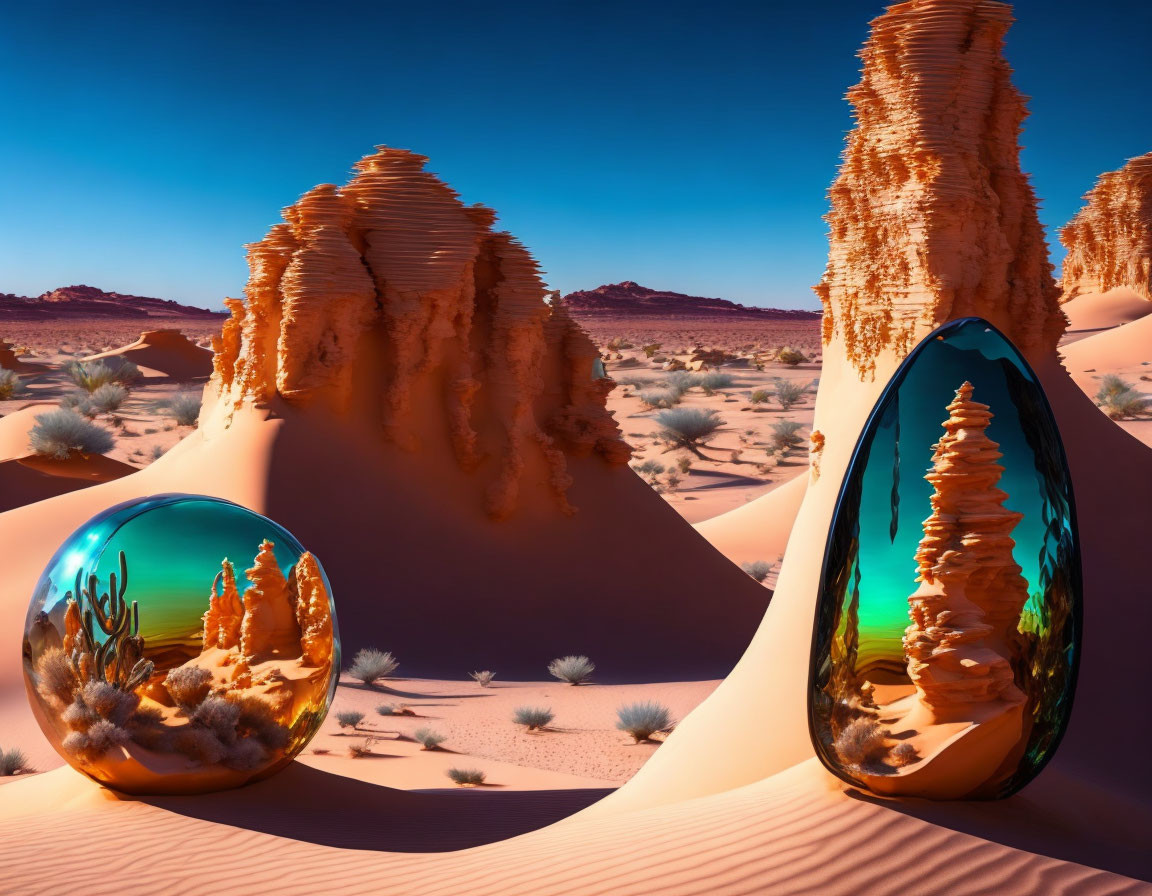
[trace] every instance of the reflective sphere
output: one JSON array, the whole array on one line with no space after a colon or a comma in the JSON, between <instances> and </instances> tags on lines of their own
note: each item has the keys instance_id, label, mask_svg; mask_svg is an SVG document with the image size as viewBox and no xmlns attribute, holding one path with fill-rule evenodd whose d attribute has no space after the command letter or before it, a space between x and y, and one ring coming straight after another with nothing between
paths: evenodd
<instances>
[{"instance_id":1,"label":"reflective sphere","mask_svg":"<svg viewBox=\"0 0 1152 896\"><path fill-rule=\"evenodd\" d=\"M72 766L111 788L133 793L188 793L233 787L274 773L298 754L320 727L334 695L340 665L339 642L329 584L317 559L280 525L237 504L204 496L168 494L127 502L95 516L66 539L41 576L30 604L23 643L24 678L34 713L50 742Z\"/></svg>"},{"instance_id":2,"label":"reflective sphere","mask_svg":"<svg viewBox=\"0 0 1152 896\"><path fill-rule=\"evenodd\" d=\"M1008 340L984 320L970 318L943 325L912 352L883 393L862 434L844 480L829 533L815 622L809 699L809 722L816 753L831 771L848 782L880 794L963 799L1004 797L1031 781L1055 751L1070 713L1079 650L1081 585L1077 534L1070 479L1056 423L1035 375Z\"/></svg>"}]
</instances>

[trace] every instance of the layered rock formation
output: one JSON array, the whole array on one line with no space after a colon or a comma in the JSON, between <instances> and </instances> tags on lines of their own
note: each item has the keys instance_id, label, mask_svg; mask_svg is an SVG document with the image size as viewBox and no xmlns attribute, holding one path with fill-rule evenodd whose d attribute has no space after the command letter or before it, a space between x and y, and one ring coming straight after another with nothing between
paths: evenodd
<instances>
[{"instance_id":1,"label":"layered rock formation","mask_svg":"<svg viewBox=\"0 0 1152 896\"><path fill-rule=\"evenodd\" d=\"M312 665L321 665L331 660L333 635L330 601L318 563L310 552L305 552L296 563L295 578L297 597L297 619L301 634L301 646L303 662Z\"/></svg>"},{"instance_id":2,"label":"layered rock formation","mask_svg":"<svg viewBox=\"0 0 1152 896\"><path fill-rule=\"evenodd\" d=\"M996 486L1002 472L998 447L985 433L992 416L987 405L972 400L973 386L965 381L948 407L945 434L936 446L932 470L925 476L933 485L932 514L924 523L924 535L916 555L921 586L909 599L911 622L903 638L910 676L924 705L932 709L937 720L948 718L959 706L994 701L1023 702L1024 696L1014 684L1011 664L1020 616L1028 596L1026 583L1012 555L1015 544L1010 534L1023 515L1002 507L1008 495Z\"/></svg>"},{"instance_id":3,"label":"layered rock formation","mask_svg":"<svg viewBox=\"0 0 1152 896\"><path fill-rule=\"evenodd\" d=\"M562 297L561 301L574 315L595 314L626 315L656 315L676 317L748 317L763 320L819 320L820 312L795 309L782 309L747 306L723 299L692 296L671 291L650 289L629 280L616 284L603 285L592 290L583 290L570 293Z\"/></svg>"},{"instance_id":4,"label":"layered rock formation","mask_svg":"<svg viewBox=\"0 0 1152 896\"><path fill-rule=\"evenodd\" d=\"M244 609L242 601L236 585L234 566L228 559L222 561L222 568L212 586L209 601L209 608L204 615L204 624L202 642L205 648L216 647L223 649L230 649L238 646Z\"/></svg>"},{"instance_id":5,"label":"layered rock formation","mask_svg":"<svg viewBox=\"0 0 1152 896\"><path fill-rule=\"evenodd\" d=\"M872 23L872 34L861 52L863 79L848 92L858 124L848 137L839 174L830 190L830 253L825 275L815 288L825 307L824 341L841 340L844 354L862 375L872 373L880 351L906 352L934 327L949 319L975 314L993 322L1028 355L1035 358L1053 350L1065 327L1032 189L1018 161L1018 136L1026 113L1023 99L1010 81L1011 69L1001 55L1003 37L1012 20L1009 6L984 0L913 0L895 5Z\"/></svg>"},{"instance_id":6,"label":"layered rock formation","mask_svg":"<svg viewBox=\"0 0 1152 896\"><path fill-rule=\"evenodd\" d=\"M231 315L217 341L213 385L225 410L280 400L375 420L386 441L413 452L446 427L460 468L470 472L487 465L487 512L498 518L512 513L528 465L544 464L547 481L561 507L568 510L566 457L598 454L614 464L624 464L631 455L603 402L612 382L592 379L596 350L562 308L548 305L535 261L512 236L492 229L495 213L480 206L466 207L449 187L424 168L425 156L383 147L356 164L356 174L346 186L319 185L284 211L285 223L275 225L263 240L248 247L250 274L245 300L227 299ZM440 404L434 436L428 415L415 405L423 398Z\"/></svg>"},{"instance_id":7,"label":"layered rock formation","mask_svg":"<svg viewBox=\"0 0 1152 896\"><path fill-rule=\"evenodd\" d=\"M1101 175L1096 184L1085 196L1086 204L1060 232L1060 239L1067 251L1063 266L1063 301L1069 301L1083 294L1102 293L1122 286L1147 299L1152 300L1152 152L1130 160L1121 169Z\"/></svg>"},{"instance_id":8,"label":"layered rock formation","mask_svg":"<svg viewBox=\"0 0 1152 896\"><path fill-rule=\"evenodd\" d=\"M287 656L300 654L301 633L297 618L297 607L288 580L281 571L275 555L273 542L265 540L261 545L252 567L244 573L252 585L245 590L243 598L244 610L240 628L239 650L248 661L261 661L274 655Z\"/></svg>"}]
</instances>

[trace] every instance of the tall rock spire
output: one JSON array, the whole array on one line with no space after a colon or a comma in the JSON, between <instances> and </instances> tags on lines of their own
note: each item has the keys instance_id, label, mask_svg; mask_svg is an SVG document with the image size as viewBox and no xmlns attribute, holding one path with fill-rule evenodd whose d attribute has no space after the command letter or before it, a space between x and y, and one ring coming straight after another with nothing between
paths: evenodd
<instances>
[{"instance_id":1,"label":"tall rock spire","mask_svg":"<svg viewBox=\"0 0 1152 896\"><path fill-rule=\"evenodd\" d=\"M331 663L333 650L333 633L330 598L315 557L309 552L305 552L298 560L294 570L297 598L296 615L301 634L301 649L303 661L307 664L325 668Z\"/></svg>"},{"instance_id":2,"label":"tall rock spire","mask_svg":"<svg viewBox=\"0 0 1152 896\"><path fill-rule=\"evenodd\" d=\"M826 273L815 288L824 305L824 343L840 340L847 358L862 376L873 372L877 355L888 349L901 356L933 328L947 320L974 314L992 321L1032 358L1053 351L1067 323L1059 307L1034 193L1019 164L1018 138L1026 112L1023 99L1011 83L1011 70L1002 54L1003 37L1013 19L1008 5L988 0L911 0L893 6L872 22L872 33L862 51L862 81L848 92L857 119L829 194L830 253Z\"/></svg>"},{"instance_id":3,"label":"tall rock spire","mask_svg":"<svg viewBox=\"0 0 1152 896\"><path fill-rule=\"evenodd\" d=\"M217 648L228 649L238 645L244 608L237 588L233 564L226 557L222 562L221 571L212 585L209 600L209 607L203 617L204 623L202 638L204 649Z\"/></svg>"},{"instance_id":4,"label":"tall rock spire","mask_svg":"<svg viewBox=\"0 0 1152 896\"><path fill-rule=\"evenodd\" d=\"M298 656L300 650L301 632L297 620L295 603L289 593L289 583L279 568L272 541L264 540L253 565L245 574L252 584L243 594L244 612L240 630L240 652L246 659L260 661L270 658L274 653L284 656Z\"/></svg>"},{"instance_id":5,"label":"tall rock spire","mask_svg":"<svg viewBox=\"0 0 1152 896\"><path fill-rule=\"evenodd\" d=\"M1126 287L1152 301L1152 152L1130 160L1121 169L1102 174L1093 188L1085 196L1086 204L1060 232L1060 239L1067 251L1063 266L1064 301L1068 301L1081 294L1105 292L1117 287Z\"/></svg>"},{"instance_id":6,"label":"tall rock spire","mask_svg":"<svg viewBox=\"0 0 1152 896\"><path fill-rule=\"evenodd\" d=\"M931 515L924 522L924 533L916 557L921 585L909 599L911 623L903 637L909 673L923 703L944 719L956 707L993 701L1022 702L1023 694L1015 687L1010 663L1020 614L1027 599L1027 586L1012 556L1014 545L1011 533L1022 516L1002 506L1008 495L997 487L1003 469L997 444L985 434L992 415L988 406L972 400L973 386L965 381L949 405L945 433L936 446L932 469L925 478L934 486Z\"/></svg>"}]
</instances>

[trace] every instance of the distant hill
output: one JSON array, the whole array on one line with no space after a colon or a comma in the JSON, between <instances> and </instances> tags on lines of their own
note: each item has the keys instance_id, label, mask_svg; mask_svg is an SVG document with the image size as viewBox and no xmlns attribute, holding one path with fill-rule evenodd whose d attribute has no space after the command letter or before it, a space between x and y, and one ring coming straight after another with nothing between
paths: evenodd
<instances>
[{"instance_id":1,"label":"distant hill","mask_svg":"<svg viewBox=\"0 0 1152 896\"><path fill-rule=\"evenodd\" d=\"M674 292L649 289L630 280L619 283L600 286L593 290L579 291L563 296L559 301L575 314L603 314L629 316L672 316L720 318L729 317L804 321L821 319L821 312L815 311L750 307L738 304L725 299L697 297Z\"/></svg>"},{"instance_id":2,"label":"distant hill","mask_svg":"<svg viewBox=\"0 0 1152 896\"><path fill-rule=\"evenodd\" d=\"M54 320L72 318L122 318L138 319L179 317L184 318L223 319L227 314L181 304L170 300L108 292L85 284L59 288L34 298L0 293L0 320Z\"/></svg>"}]
</instances>

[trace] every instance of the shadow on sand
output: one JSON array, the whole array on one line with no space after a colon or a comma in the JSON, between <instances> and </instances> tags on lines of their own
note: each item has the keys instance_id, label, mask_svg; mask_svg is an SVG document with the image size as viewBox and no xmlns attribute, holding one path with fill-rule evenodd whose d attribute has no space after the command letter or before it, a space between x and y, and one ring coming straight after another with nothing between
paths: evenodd
<instances>
[{"instance_id":1,"label":"shadow on sand","mask_svg":"<svg viewBox=\"0 0 1152 896\"><path fill-rule=\"evenodd\" d=\"M185 816L258 831L280 837L343 848L399 852L442 852L469 848L503 840L547 826L590 806L611 792L608 788L537 791L504 791L494 788L471 788L456 790L402 791L352 779L294 763L274 778L230 791L205 795L139 797L139 801Z\"/></svg>"}]
</instances>

